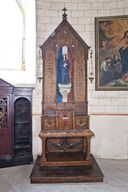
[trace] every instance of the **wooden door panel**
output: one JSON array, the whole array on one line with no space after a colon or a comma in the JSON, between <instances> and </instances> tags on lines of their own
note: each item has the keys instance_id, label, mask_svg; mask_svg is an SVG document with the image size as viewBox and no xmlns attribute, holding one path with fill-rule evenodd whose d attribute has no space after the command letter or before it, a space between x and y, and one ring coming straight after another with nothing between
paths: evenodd
<instances>
[{"instance_id":1,"label":"wooden door panel","mask_svg":"<svg viewBox=\"0 0 128 192\"><path fill-rule=\"evenodd\" d=\"M11 128L10 109L10 96L6 95L0 95L0 158L6 156L11 156L12 154L12 137Z\"/></svg>"},{"instance_id":2,"label":"wooden door panel","mask_svg":"<svg viewBox=\"0 0 128 192\"><path fill-rule=\"evenodd\" d=\"M0 157L3 157L9 155L9 151L8 150L9 146L8 139L8 134L7 136L6 131L2 131L4 132L0 131Z\"/></svg>"}]
</instances>

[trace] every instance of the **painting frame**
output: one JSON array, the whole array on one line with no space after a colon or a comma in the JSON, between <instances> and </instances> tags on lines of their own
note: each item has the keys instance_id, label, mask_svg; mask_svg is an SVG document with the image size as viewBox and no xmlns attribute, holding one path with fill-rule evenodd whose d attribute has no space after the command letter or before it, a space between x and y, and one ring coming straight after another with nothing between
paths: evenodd
<instances>
[{"instance_id":1,"label":"painting frame","mask_svg":"<svg viewBox=\"0 0 128 192\"><path fill-rule=\"evenodd\" d=\"M122 15L120 16L113 16L99 17L95 17L95 89L98 91L121 91L128 90L128 15ZM125 48L124 44L126 44Z\"/></svg>"}]
</instances>

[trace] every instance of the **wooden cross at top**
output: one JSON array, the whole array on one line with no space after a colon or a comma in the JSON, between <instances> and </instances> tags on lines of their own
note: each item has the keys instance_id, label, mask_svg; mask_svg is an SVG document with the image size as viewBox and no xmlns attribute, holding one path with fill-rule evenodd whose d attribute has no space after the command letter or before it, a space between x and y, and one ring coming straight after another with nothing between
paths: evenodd
<instances>
[{"instance_id":1,"label":"wooden cross at top","mask_svg":"<svg viewBox=\"0 0 128 192\"><path fill-rule=\"evenodd\" d=\"M67 19L67 14L66 13L67 9L65 7L61 10L64 12L63 15L63 20L66 19Z\"/></svg>"}]
</instances>

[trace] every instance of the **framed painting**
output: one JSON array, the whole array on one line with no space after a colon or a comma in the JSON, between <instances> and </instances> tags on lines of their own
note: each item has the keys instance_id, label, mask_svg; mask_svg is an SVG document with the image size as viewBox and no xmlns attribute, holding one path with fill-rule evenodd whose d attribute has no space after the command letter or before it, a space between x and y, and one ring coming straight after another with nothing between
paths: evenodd
<instances>
[{"instance_id":1,"label":"framed painting","mask_svg":"<svg viewBox=\"0 0 128 192\"><path fill-rule=\"evenodd\" d=\"M113 16L111 17L96 17L95 20L95 41L96 39L95 46L95 67L96 71L95 75L96 81L96 90L128 90L128 16Z\"/></svg>"}]
</instances>

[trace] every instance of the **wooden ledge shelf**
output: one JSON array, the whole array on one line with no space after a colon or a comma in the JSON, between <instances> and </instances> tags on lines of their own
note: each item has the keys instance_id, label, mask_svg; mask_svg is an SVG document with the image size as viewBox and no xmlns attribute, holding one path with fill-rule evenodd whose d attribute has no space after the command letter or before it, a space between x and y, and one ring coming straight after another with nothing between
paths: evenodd
<instances>
[{"instance_id":1,"label":"wooden ledge shelf","mask_svg":"<svg viewBox=\"0 0 128 192\"><path fill-rule=\"evenodd\" d=\"M54 131L50 130L51 131L47 130L49 131L45 130L42 130L39 135L40 137L41 138L46 137L46 138L51 137L55 138L53 137L90 137L94 136L94 133L89 129L75 129L73 130L52 130Z\"/></svg>"}]
</instances>

